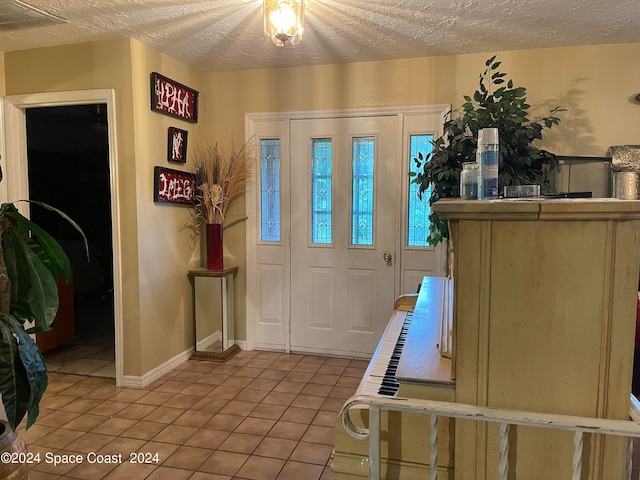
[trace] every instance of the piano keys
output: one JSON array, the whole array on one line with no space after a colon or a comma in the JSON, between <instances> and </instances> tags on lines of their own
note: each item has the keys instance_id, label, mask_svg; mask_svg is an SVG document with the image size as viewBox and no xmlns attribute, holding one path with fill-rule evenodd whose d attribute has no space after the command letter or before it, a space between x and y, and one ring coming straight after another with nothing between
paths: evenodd
<instances>
[{"instance_id":1,"label":"piano keys","mask_svg":"<svg viewBox=\"0 0 640 480\"><path fill-rule=\"evenodd\" d=\"M383 395L392 396L396 394L399 386L395 376L401 352L404 346L409 323L413 317L413 313L405 311L401 312L395 311L379 343L366 372L357 390L357 394L376 395Z\"/></svg>"},{"instance_id":2,"label":"piano keys","mask_svg":"<svg viewBox=\"0 0 640 480\"><path fill-rule=\"evenodd\" d=\"M395 309L356 392L359 395L411 397L448 401L454 401L454 383L451 377L451 359L440 355L438 347L443 316L451 315L450 279L437 277L425 277L418 294L399 297L395 305ZM400 479L429 478L428 451L426 447L430 433L427 417L414 414L392 414L382 413L382 420L387 432L383 437L382 470L388 478ZM356 440L347 435L338 420L336 424L336 438L332 466L335 480L362 478L368 478L366 466L367 446L366 442ZM452 465L452 454L449 440L450 426L448 419L443 419L439 426L440 451L438 468L446 475ZM364 425L368 422L367 410L363 408L356 423Z\"/></svg>"}]
</instances>

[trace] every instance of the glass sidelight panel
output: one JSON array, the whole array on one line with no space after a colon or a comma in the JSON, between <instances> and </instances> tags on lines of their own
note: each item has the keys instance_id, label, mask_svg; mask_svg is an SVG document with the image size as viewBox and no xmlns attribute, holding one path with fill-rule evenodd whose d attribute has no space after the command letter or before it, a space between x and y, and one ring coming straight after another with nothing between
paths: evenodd
<instances>
[{"instance_id":1,"label":"glass sidelight panel","mask_svg":"<svg viewBox=\"0 0 640 480\"><path fill-rule=\"evenodd\" d=\"M332 139L312 139L312 204L311 227L311 244L332 244Z\"/></svg>"},{"instance_id":2,"label":"glass sidelight panel","mask_svg":"<svg viewBox=\"0 0 640 480\"><path fill-rule=\"evenodd\" d=\"M374 178L375 146L374 137L353 138L353 172L352 195L352 223L351 228L352 234L351 245L373 245L374 207Z\"/></svg>"},{"instance_id":3,"label":"glass sidelight panel","mask_svg":"<svg viewBox=\"0 0 640 480\"><path fill-rule=\"evenodd\" d=\"M261 240L264 242L279 242L281 238L280 227L281 223L280 214L280 139L261 139L261 146Z\"/></svg>"},{"instance_id":4,"label":"glass sidelight panel","mask_svg":"<svg viewBox=\"0 0 640 480\"><path fill-rule=\"evenodd\" d=\"M431 193L430 188L423 193L421 201L418 197L419 184L411 183L412 176L409 180L407 231L407 242L409 247L428 247L427 238L429 234L429 222L428 218L430 214L429 198ZM420 152L425 156L431 152L432 146L433 135L410 135L409 171L414 172L419 172L414 160Z\"/></svg>"}]
</instances>

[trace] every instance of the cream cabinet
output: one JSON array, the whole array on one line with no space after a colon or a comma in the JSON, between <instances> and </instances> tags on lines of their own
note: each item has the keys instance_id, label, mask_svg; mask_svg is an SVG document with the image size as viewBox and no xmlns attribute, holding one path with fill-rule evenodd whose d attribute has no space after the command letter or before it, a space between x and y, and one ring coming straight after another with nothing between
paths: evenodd
<instances>
[{"instance_id":1,"label":"cream cabinet","mask_svg":"<svg viewBox=\"0 0 640 480\"><path fill-rule=\"evenodd\" d=\"M453 347L453 370L456 402L521 410L616 419L628 419L640 254L640 201L598 200L555 200L529 199L484 201L440 200L431 209L449 221L453 251L454 298ZM529 480L571 478L573 446L571 433L521 427L512 433L513 465L518 480ZM497 427L466 421L456 421L455 426L455 479L476 480L495 477L498 462ZM582 478L605 480L623 478L627 443L625 439L590 436L587 440L588 461Z\"/></svg>"}]
</instances>

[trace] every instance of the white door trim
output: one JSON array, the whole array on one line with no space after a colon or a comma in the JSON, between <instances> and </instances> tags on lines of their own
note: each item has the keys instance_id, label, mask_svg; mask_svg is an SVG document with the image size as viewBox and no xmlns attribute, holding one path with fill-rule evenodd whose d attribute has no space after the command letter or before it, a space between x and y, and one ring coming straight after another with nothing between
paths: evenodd
<instances>
[{"instance_id":1,"label":"white door trim","mask_svg":"<svg viewBox=\"0 0 640 480\"><path fill-rule=\"evenodd\" d=\"M6 159L3 165L3 172L5 176L6 188L0 189L0 201L5 202L28 198L28 176L25 109L29 108L102 103L107 103L110 180L112 223L114 302L116 386L123 385L123 330L121 248L121 243L117 149L115 99L114 89L97 89L93 90L71 91L8 96L4 100L5 146ZM29 214L28 204L24 203L18 205L23 214Z\"/></svg>"},{"instance_id":2,"label":"white door trim","mask_svg":"<svg viewBox=\"0 0 640 480\"><path fill-rule=\"evenodd\" d=\"M451 109L451 105L447 104L432 105L326 110L278 112L245 113L245 140L249 141L259 131L258 124L265 122L280 123L279 134L282 143L280 154L281 162L289 164L290 160L290 121L298 119L315 119L393 115L398 116L425 115L440 115L443 121ZM258 217L259 211L257 194L258 190L257 177L247 184L246 195L247 226L246 245L246 266L247 270L246 287L246 330L247 334L246 345L247 350L253 350L256 345L255 331L257 327L258 317L257 307L259 294L258 287L258 270L256 249L258 242ZM290 337L289 333L291 322L287 310L284 321L284 337L280 349L290 352ZM286 258L290 258L289 226L282 225L282 245L286 250L285 254ZM286 178L281 178L281 185L285 186L289 180L287 171ZM402 142L403 129L401 129L399 142ZM284 275L288 276L289 272L285 270Z\"/></svg>"}]
</instances>

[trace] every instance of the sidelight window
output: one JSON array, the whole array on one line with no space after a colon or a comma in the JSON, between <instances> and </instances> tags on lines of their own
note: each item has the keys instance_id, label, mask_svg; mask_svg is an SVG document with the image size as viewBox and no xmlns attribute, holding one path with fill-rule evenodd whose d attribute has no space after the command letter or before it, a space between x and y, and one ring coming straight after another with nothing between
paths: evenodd
<instances>
[{"instance_id":1,"label":"sidelight window","mask_svg":"<svg viewBox=\"0 0 640 480\"><path fill-rule=\"evenodd\" d=\"M280 199L280 139L261 139L261 146L261 240L264 242L280 242L281 238Z\"/></svg>"},{"instance_id":2,"label":"sidelight window","mask_svg":"<svg viewBox=\"0 0 640 480\"><path fill-rule=\"evenodd\" d=\"M332 244L332 139L328 138L312 139L312 204L311 227L311 244Z\"/></svg>"},{"instance_id":3,"label":"sidelight window","mask_svg":"<svg viewBox=\"0 0 640 480\"><path fill-rule=\"evenodd\" d=\"M419 185L410 182L413 177L409 177L409 183L407 230L407 242L409 247L428 247L427 238L429 234L429 222L430 208L428 200L430 196L431 192L430 188L422 194L422 199L418 199L418 193ZM419 134L421 135L410 135L409 171L414 172L419 172L414 160L420 152L424 157L432 151L432 145L433 135Z\"/></svg>"},{"instance_id":4,"label":"sidelight window","mask_svg":"<svg viewBox=\"0 0 640 480\"><path fill-rule=\"evenodd\" d=\"M374 184L375 144L373 137L353 138L353 145L352 196L351 245L373 245L374 209Z\"/></svg>"}]
</instances>

